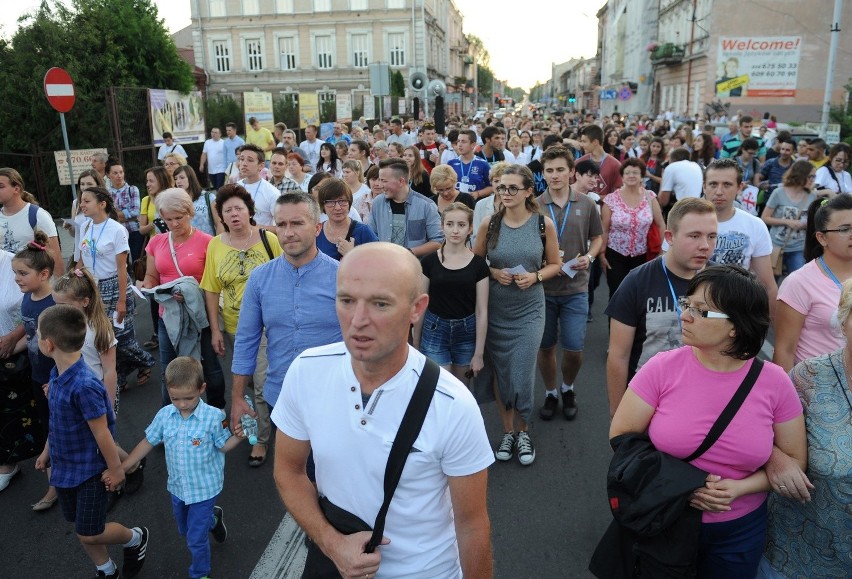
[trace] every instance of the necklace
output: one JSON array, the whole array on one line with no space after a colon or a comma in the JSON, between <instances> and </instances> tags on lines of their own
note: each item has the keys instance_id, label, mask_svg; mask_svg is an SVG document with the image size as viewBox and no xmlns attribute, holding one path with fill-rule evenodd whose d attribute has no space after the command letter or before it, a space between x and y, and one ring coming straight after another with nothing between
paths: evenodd
<instances>
[{"instance_id":1,"label":"necklace","mask_svg":"<svg viewBox=\"0 0 852 579\"><path fill-rule=\"evenodd\" d=\"M195 227L190 227L190 231L186 238L182 242L178 243L175 243L175 250L179 249L188 242L190 238L191 238L195 231ZM174 241L174 236L173 239Z\"/></svg>"},{"instance_id":2,"label":"necklace","mask_svg":"<svg viewBox=\"0 0 852 579\"><path fill-rule=\"evenodd\" d=\"M254 230L250 228L248 236L245 239L245 243L242 248L236 247L235 242L240 240L235 238L232 232L229 232L229 240L230 244L241 251L246 251L250 245L252 239L254 234Z\"/></svg>"}]
</instances>

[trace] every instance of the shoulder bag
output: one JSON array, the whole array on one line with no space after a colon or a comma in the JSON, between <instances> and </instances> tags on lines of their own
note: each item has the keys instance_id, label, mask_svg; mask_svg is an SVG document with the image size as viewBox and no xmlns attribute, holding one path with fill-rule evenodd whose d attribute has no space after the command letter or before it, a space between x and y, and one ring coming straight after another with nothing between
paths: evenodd
<instances>
[{"instance_id":1,"label":"shoulder bag","mask_svg":"<svg viewBox=\"0 0 852 579\"><path fill-rule=\"evenodd\" d=\"M650 261L654 259L662 253L662 240L659 229L654 222L654 218L653 203L655 199L650 193L646 192L646 196L651 211L652 221L648 231L646 240L647 246L646 261Z\"/></svg>"},{"instance_id":2,"label":"shoulder bag","mask_svg":"<svg viewBox=\"0 0 852 579\"><path fill-rule=\"evenodd\" d=\"M260 237L265 250L268 256L270 261L274 259L274 255L272 251L270 243L266 235L266 230L260 227L259 231Z\"/></svg>"},{"instance_id":3,"label":"shoulder bag","mask_svg":"<svg viewBox=\"0 0 852 579\"><path fill-rule=\"evenodd\" d=\"M344 534L351 534L364 531L372 531L372 536L363 550L367 553L372 553L382 540L387 512L402 473L406 460L421 429L437 385L440 372L439 366L427 357L426 362L406 410L390 451L384 477L384 500L378 513L373 528L355 515L335 505L325 497L319 497L319 505L328 522L340 532ZM302 579L339 579L341 576L332 560L324 554L316 543L310 541Z\"/></svg>"}]
</instances>

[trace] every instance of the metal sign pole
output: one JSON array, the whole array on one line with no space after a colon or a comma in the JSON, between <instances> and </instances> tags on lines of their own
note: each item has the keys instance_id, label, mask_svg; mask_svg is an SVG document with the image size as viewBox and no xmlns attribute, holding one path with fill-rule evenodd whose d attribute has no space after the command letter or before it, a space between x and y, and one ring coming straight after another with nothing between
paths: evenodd
<instances>
[{"instance_id":1,"label":"metal sign pole","mask_svg":"<svg viewBox=\"0 0 852 579\"><path fill-rule=\"evenodd\" d=\"M74 177L69 143L64 113L59 113L61 124L61 128L64 144L66 154L66 158L72 191L72 201L77 199L76 185Z\"/></svg>"}]
</instances>

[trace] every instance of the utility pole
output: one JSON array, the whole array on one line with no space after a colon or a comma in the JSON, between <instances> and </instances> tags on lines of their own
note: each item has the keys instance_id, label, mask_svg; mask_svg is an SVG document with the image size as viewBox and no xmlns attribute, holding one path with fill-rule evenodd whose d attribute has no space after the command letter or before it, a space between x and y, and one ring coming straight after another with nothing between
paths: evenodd
<instances>
[{"instance_id":1,"label":"utility pole","mask_svg":"<svg viewBox=\"0 0 852 579\"><path fill-rule=\"evenodd\" d=\"M843 0L835 0L833 20L830 30L831 34L826 78L824 99L821 122L820 133L824 139L827 132L831 103L831 95L833 88L833 78L836 60L837 49L840 38L840 23L843 4Z\"/></svg>"}]
</instances>

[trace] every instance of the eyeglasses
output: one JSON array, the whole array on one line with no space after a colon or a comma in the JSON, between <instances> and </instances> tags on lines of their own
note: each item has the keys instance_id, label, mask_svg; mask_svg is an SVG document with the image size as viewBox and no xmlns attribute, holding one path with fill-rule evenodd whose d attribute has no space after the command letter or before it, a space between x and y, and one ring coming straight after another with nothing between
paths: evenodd
<instances>
[{"instance_id":1,"label":"eyeglasses","mask_svg":"<svg viewBox=\"0 0 852 579\"><path fill-rule=\"evenodd\" d=\"M238 252L239 268L239 275L243 277L246 273L245 268L245 261L248 253L244 250Z\"/></svg>"},{"instance_id":2,"label":"eyeglasses","mask_svg":"<svg viewBox=\"0 0 852 579\"><path fill-rule=\"evenodd\" d=\"M825 229L821 231L824 233L835 232L847 236L852 237L852 226L845 225L838 228L832 229Z\"/></svg>"},{"instance_id":3,"label":"eyeglasses","mask_svg":"<svg viewBox=\"0 0 852 579\"><path fill-rule=\"evenodd\" d=\"M678 304L682 311L687 311L692 318L708 318L727 319L731 317L724 313L707 310L702 310L695 306L691 306L686 298L679 298Z\"/></svg>"},{"instance_id":4,"label":"eyeglasses","mask_svg":"<svg viewBox=\"0 0 852 579\"><path fill-rule=\"evenodd\" d=\"M514 196L524 189L514 185L504 186L506 185L499 185L495 187L495 192L501 195L505 195Z\"/></svg>"},{"instance_id":5,"label":"eyeglasses","mask_svg":"<svg viewBox=\"0 0 852 579\"><path fill-rule=\"evenodd\" d=\"M336 200L328 200L324 201L324 206L327 207L335 207L333 206L343 207L349 204L349 201L345 199L338 199Z\"/></svg>"}]
</instances>

